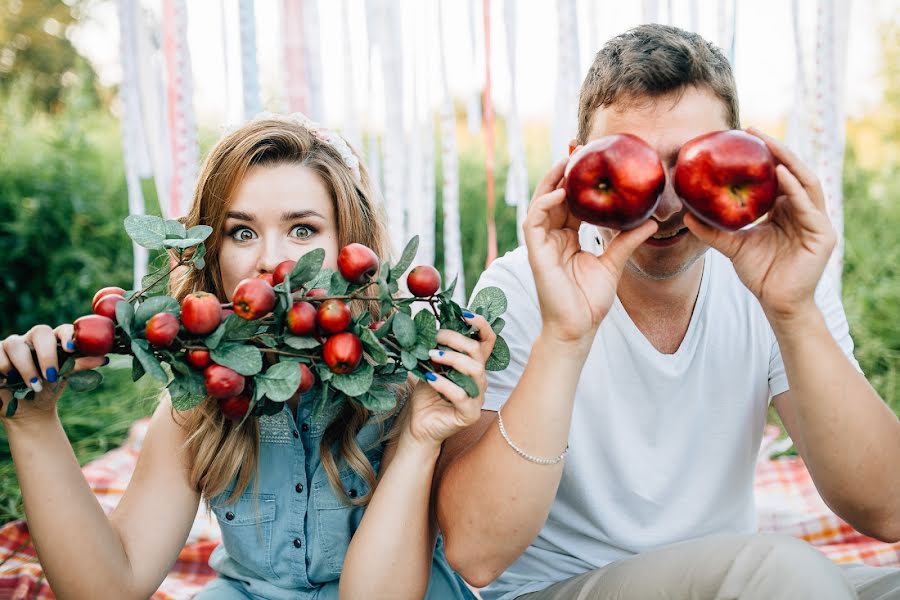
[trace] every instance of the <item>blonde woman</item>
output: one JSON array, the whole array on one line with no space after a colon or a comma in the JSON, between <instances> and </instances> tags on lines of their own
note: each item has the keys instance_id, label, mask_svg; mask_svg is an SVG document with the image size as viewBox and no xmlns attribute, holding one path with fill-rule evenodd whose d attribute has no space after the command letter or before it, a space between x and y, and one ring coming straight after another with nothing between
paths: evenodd
<instances>
[{"instance_id":1,"label":"blonde woman","mask_svg":"<svg viewBox=\"0 0 900 600\"><path fill-rule=\"evenodd\" d=\"M34 543L50 584L60 598L147 598L156 590L180 553L202 498L207 502L221 526L223 541L209 561L219 574L197 597L202 599L469 598L473 596L447 564L431 513L431 485L443 440L479 420L485 382L484 366L496 338L482 316L466 316L479 330L481 342L444 329L437 340L453 349L432 359L474 377L483 393L476 399L442 376L398 391L399 409L392 415L374 415L353 403L312 418L310 398L293 397L279 414L245 422L240 428L222 417L213 400L181 414L163 397L153 416L133 478L119 505L107 518L83 478L56 412L57 395L48 384L57 380L56 347L70 348L73 327L38 325L22 336L12 335L0 344L0 377L15 370L38 392L34 401L22 403L13 419L3 417ZM325 265L335 269L339 249L350 242L364 243L385 259L390 245L365 169L341 137L302 118L269 115L256 119L222 138L211 151L201 171L187 225L207 224L215 231L207 240L207 269L188 273L172 286L178 300L196 289L213 292L225 303L239 280L271 272L279 263L320 247L326 251ZM80 359L77 368L95 368L103 359ZM9 392L0 391L1 402L9 402Z\"/></svg>"}]
</instances>

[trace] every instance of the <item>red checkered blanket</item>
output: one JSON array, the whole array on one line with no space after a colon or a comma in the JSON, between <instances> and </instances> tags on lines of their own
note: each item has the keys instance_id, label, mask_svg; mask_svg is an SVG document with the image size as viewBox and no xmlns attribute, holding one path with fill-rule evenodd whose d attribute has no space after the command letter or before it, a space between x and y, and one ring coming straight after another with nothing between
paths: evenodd
<instances>
[{"instance_id":1,"label":"red checkered blanket","mask_svg":"<svg viewBox=\"0 0 900 600\"><path fill-rule=\"evenodd\" d=\"M778 433L777 428L768 427L757 468L755 488L760 530L785 533L801 538L814 545L836 562L860 562L875 566L900 566L900 544L886 544L860 534L832 513L819 496L801 459L795 457L769 460L768 454ZM55 597L42 573L24 521L15 521L0 527L0 600L48 599ZM214 518L208 517L201 505L187 541L170 573L153 596L153 600L186 600L193 597L215 573L207 564L209 556L218 543L219 530ZM147 418L133 424L127 442L121 447L86 465L82 470L104 509L109 514L119 500L130 479L148 422Z\"/></svg>"}]
</instances>

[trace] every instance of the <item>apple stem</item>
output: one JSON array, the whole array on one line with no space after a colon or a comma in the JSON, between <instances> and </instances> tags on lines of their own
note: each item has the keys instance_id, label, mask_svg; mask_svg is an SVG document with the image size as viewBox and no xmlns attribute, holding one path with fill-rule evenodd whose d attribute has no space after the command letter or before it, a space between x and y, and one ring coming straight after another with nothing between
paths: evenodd
<instances>
[{"instance_id":1,"label":"apple stem","mask_svg":"<svg viewBox=\"0 0 900 600\"><path fill-rule=\"evenodd\" d=\"M178 268L189 263L181 255L178 262L167 271L157 278L151 283L129 298L128 302L133 303L145 293L173 272Z\"/></svg>"}]
</instances>

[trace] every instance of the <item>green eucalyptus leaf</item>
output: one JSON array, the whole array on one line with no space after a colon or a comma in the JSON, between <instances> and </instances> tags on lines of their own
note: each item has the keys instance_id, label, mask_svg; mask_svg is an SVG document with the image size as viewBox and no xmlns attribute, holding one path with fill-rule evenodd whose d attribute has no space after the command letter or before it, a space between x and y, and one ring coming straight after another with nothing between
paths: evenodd
<instances>
[{"instance_id":1,"label":"green eucalyptus leaf","mask_svg":"<svg viewBox=\"0 0 900 600\"><path fill-rule=\"evenodd\" d=\"M415 355L411 352L406 350L401 350L401 361L404 368L411 370L415 368L418 364L418 360Z\"/></svg>"},{"instance_id":2,"label":"green eucalyptus leaf","mask_svg":"<svg viewBox=\"0 0 900 600\"><path fill-rule=\"evenodd\" d=\"M196 246L202 243L204 241L199 239L193 238L189 238L187 239L168 239L163 242L163 246L169 248L184 249Z\"/></svg>"},{"instance_id":3,"label":"green eucalyptus leaf","mask_svg":"<svg viewBox=\"0 0 900 600\"><path fill-rule=\"evenodd\" d=\"M133 356L132 361L132 381L135 382L139 380L146 372L140 360Z\"/></svg>"},{"instance_id":4,"label":"green eucalyptus leaf","mask_svg":"<svg viewBox=\"0 0 900 600\"><path fill-rule=\"evenodd\" d=\"M20 398L17 391L9 402L6 408L6 418L12 418L15 414L17 410L18 402Z\"/></svg>"},{"instance_id":5,"label":"green eucalyptus leaf","mask_svg":"<svg viewBox=\"0 0 900 600\"><path fill-rule=\"evenodd\" d=\"M284 343L291 348L299 350L306 350L316 348L321 345L319 341L314 338L306 336L297 336L289 334L285 334L284 338Z\"/></svg>"},{"instance_id":6,"label":"green eucalyptus leaf","mask_svg":"<svg viewBox=\"0 0 900 600\"><path fill-rule=\"evenodd\" d=\"M506 312L507 308L507 300L505 294L500 288L494 286L490 286L481 289L476 295L469 307L470 311L486 315L489 321L494 317L499 316Z\"/></svg>"},{"instance_id":7,"label":"green eucalyptus leaf","mask_svg":"<svg viewBox=\"0 0 900 600\"><path fill-rule=\"evenodd\" d=\"M187 237L187 231L184 225L178 221L169 219L164 221L165 233L166 237L170 239L183 239Z\"/></svg>"},{"instance_id":8,"label":"green eucalyptus leaf","mask_svg":"<svg viewBox=\"0 0 900 600\"><path fill-rule=\"evenodd\" d=\"M185 237L188 238L200 239L202 241L208 238L213 232L213 228L209 226L205 225L196 225L187 230Z\"/></svg>"},{"instance_id":9,"label":"green eucalyptus leaf","mask_svg":"<svg viewBox=\"0 0 900 600\"><path fill-rule=\"evenodd\" d=\"M246 376L251 376L255 375L261 371L263 365L262 354L258 348L254 346L229 342L220 344L214 349L210 349L210 355L213 362L228 367L240 374Z\"/></svg>"},{"instance_id":10,"label":"green eucalyptus leaf","mask_svg":"<svg viewBox=\"0 0 900 600\"><path fill-rule=\"evenodd\" d=\"M321 248L316 248L303 255L296 263L289 275L291 281L293 286L297 287L306 283L313 279L319 272L322 268L325 256L325 250Z\"/></svg>"},{"instance_id":11,"label":"green eucalyptus leaf","mask_svg":"<svg viewBox=\"0 0 900 600\"><path fill-rule=\"evenodd\" d=\"M419 241L419 237L416 235L408 242L402 253L400 258L396 264L391 267L391 275L394 280L398 279L409 267L417 252Z\"/></svg>"},{"instance_id":12,"label":"green eucalyptus leaf","mask_svg":"<svg viewBox=\"0 0 900 600\"><path fill-rule=\"evenodd\" d=\"M331 269L326 267L321 269L317 275L306 285L307 289L311 289L318 288L323 289L330 293L330 286L332 277L335 272Z\"/></svg>"},{"instance_id":13,"label":"green eucalyptus leaf","mask_svg":"<svg viewBox=\"0 0 900 600\"><path fill-rule=\"evenodd\" d=\"M258 389L262 390L266 397L275 402L284 402L294 395L300 385L301 373L297 362L281 362L273 365L264 373L255 376L254 381Z\"/></svg>"},{"instance_id":14,"label":"green eucalyptus leaf","mask_svg":"<svg viewBox=\"0 0 900 600\"><path fill-rule=\"evenodd\" d=\"M467 375L455 370L449 370L446 375L447 378L458 385L466 392L468 396L474 398L479 395L479 390L477 385L473 379Z\"/></svg>"},{"instance_id":15,"label":"green eucalyptus leaf","mask_svg":"<svg viewBox=\"0 0 900 600\"><path fill-rule=\"evenodd\" d=\"M387 363L388 359L388 354L384 347L378 339L373 331L366 327L360 328L360 339L366 351L376 365L383 365Z\"/></svg>"},{"instance_id":16,"label":"green eucalyptus leaf","mask_svg":"<svg viewBox=\"0 0 900 600\"><path fill-rule=\"evenodd\" d=\"M366 408L374 413L381 413L391 411L396 407L397 401L396 395L390 390L380 386L372 386L367 393L359 397L359 402Z\"/></svg>"},{"instance_id":17,"label":"green eucalyptus leaf","mask_svg":"<svg viewBox=\"0 0 900 600\"><path fill-rule=\"evenodd\" d=\"M417 339L417 343L429 349L435 347L437 343L437 321L433 313L426 308L417 312L414 318L414 322L416 329Z\"/></svg>"},{"instance_id":18,"label":"green eucalyptus leaf","mask_svg":"<svg viewBox=\"0 0 900 600\"><path fill-rule=\"evenodd\" d=\"M259 325L258 321L254 320L247 320L242 318L235 313L231 313L224 321L224 340L243 340L251 337L255 335L258 329Z\"/></svg>"},{"instance_id":19,"label":"green eucalyptus leaf","mask_svg":"<svg viewBox=\"0 0 900 600\"><path fill-rule=\"evenodd\" d=\"M131 344L132 352L137 360L140 362L144 370L156 379L164 383L168 383L168 378L159 361L149 350L149 343L144 339L133 339Z\"/></svg>"},{"instance_id":20,"label":"green eucalyptus leaf","mask_svg":"<svg viewBox=\"0 0 900 600\"><path fill-rule=\"evenodd\" d=\"M119 326L129 337L133 337L134 334L133 329L135 312L132 305L127 301L125 302L118 302L115 307L116 320Z\"/></svg>"},{"instance_id":21,"label":"green eucalyptus leaf","mask_svg":"<svg viewBox=\"0 0 900 600\"><path fill-rule=\"evenodd\" d=\"M61 378L71 373L74 368L76 360L74 356L70 356L66 358L66 359L60 369L58 375Z\"/></svg>"},{"instance_id":22,"label":"green eucalyptus leaf","mask_svg":"<svg viewBox=\"0 0 900 600\"><path fill-rule=\"evenodd\" d=\"M491 327L494 333L499 336L505 326L505 320L501 317L496 317L491 323Z\"/></svg>"},{"instance_id":23,"label":"green eucalyptus leaf","mask_svg":"<svg viewBox=\"0 0 900 600\"><path fill-rule=\"evenodd\" d=\"M510 352L507 343L503 337L498 336L495 341L493 349L486 363L485 369L489 371L502 371L508 367L510 360Z\"/></svg>"},{"instance_id":24,"label":"green eucalyptus leaf","mask_svg":"<svg viewBox=\"0 0 900 600\"><path fill-rule=\"evenodd\" d=\"M395 336L398 342L402 348L407 349L412 348L416 343L417 336L416 327L411 317L403 312L396 312L394 315L392 328Z\"/></svg>"},{"instance_id":25,"label":"green eucalyptus leaf","mask_svg":"<svg viewBox=\"0 0 900 600\"><path fill-rule=\"evenodd\" d=\"M170 276L168 273L170 267L164 266L148 274L143 277L141 283L141 287L144 291L143 296L152 295L164 293L167 289ZM130 300L130 297L125 298Z\"/></svg>"},{"instance_id":26,"label":"green eucalyptus leaf","mask_svg":"<svg viewBox=\"0 0 900 600\"><path fill-rule=\"evenodd\" d=\"M330 383L336 389L351 397L356 397L360 396L368 391L373 383L374 369L372 365L366 362L362 362L352 373L346 374L335 374Z\"/></svg>"},{"instance_id":27,"label":"green eucalyptus leaf","mask_svg":"<svg viewBox=\"0 0 900 600\"><path fill-rule=\"evenodd\" d=\"M133 241L142 247L153 250L162 248L166 237L166 226L162 218L149 215L130 215L125 218L124 223L126 232Z\"/></svg>"},{"instance_id":28,"label":"green eucalyptus leaf","mask_svg":"<svg viewBox=\"0 0 900 600\"><path fill-rule=\"evenodd\" d=\"M145 327L147 322L152 316L161 312L169 312L177 316L180 316L180 306L176 300L169 296L153 296L143 301L137 308L134 315L134 329L141 332Z\"/></svg>"},{"instance_id":29,"label":"green eucalyptus leaf","mask_svg":"<svg viewBox=\"0 0 900 600\"><path fill-rule=\"evenodd\" d=\"M329 295L337 296L346 294L349 287L349 282L343 278L339 272L334 272L332 275L329 287Z\"/></svg>"}]
</instances>

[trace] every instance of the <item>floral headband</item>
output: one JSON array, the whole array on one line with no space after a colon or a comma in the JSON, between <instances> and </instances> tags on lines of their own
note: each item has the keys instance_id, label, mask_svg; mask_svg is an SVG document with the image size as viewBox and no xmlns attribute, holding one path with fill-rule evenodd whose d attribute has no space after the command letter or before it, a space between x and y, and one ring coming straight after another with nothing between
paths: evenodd
<instances>
[{"instance_id":1,"label":"floral headband","mask_svg":"<svg viewBox=\"0 0 900 600\"><path fill-rule=\"evenodd\" d=\"M359 160L345 140L335 131L316 123L300 112L296 112L288 115L267 112L263 112L256 115L252 121L269 120L276 120L290 122L298 124L310 131L317 139L329 145L337 151L344 163L350 170L357 183L361 183Z\"/></svg>"}]
</instances>

